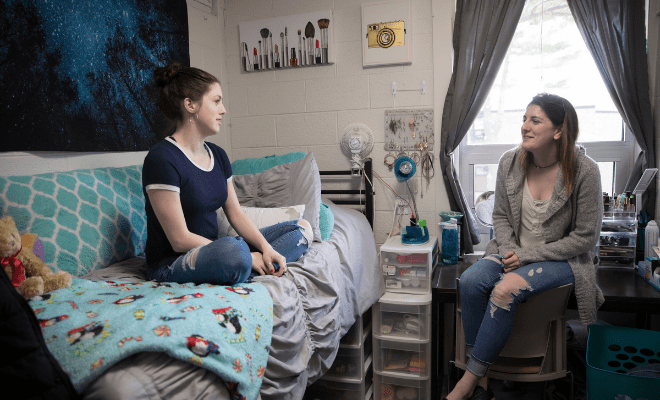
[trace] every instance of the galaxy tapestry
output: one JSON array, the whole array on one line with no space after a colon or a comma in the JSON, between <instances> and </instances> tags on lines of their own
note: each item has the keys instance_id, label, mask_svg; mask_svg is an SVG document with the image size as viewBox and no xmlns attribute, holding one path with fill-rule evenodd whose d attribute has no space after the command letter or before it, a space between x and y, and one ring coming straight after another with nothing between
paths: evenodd
<instances>
[{"instance_id":1,"label":"galaxy tapestry","mask_svg":"<svg viewBox=\"0 0 660 400\"><path fill-rule=\"evenodd\" d=\"M0 0L0 124L2 131L0 151L146 151L169 128L169 123L155 105L158 95L151 78L155 68L176 60L189 66L189 44L186 0Z\"/></svg>"}]
</instances>

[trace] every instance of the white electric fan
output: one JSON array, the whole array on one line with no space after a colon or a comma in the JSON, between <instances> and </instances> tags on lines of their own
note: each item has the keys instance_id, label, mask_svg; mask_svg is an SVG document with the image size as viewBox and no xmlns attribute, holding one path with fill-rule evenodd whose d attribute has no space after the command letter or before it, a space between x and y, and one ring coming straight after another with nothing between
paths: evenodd
<instances>
[{"instance_id":1,"label":"white electric fan","mask_svg":"<svg viewBox=\"0 0 660 400\"><path fill-rule=\"evenodd\" d=\"M492 241L494 235L493 220L492 216L494 209L494 201L495 197L493 191L486 191L481 194L475 201L475 212L477 220L483 225L490 229L490 238Z\"/></svg>"},{"instance_id":2,"label":"white electric fan","mask_svg":"<svg viewBox=\"0 0 660 400\"><path fill-rule=\"evenodd\" d=\"M373 148L374 140L372 132L367 125L360 123L352 123L344 129L341 139L341 147L344 153L351 158L351 171L352 175L359 175L364 166L363 160L369 155Z\"/></svg>"}]
</instances>

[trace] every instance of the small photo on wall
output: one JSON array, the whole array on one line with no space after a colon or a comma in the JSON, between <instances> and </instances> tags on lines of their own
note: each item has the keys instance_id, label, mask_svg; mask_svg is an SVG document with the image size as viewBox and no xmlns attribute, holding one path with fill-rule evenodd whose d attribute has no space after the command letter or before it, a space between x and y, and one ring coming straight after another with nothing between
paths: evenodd
<instances>
[{"instance_id":1,"label":"small photo on wall","mask_svg":"<svg viewBox=\"0 0 660 400\"><path fill-rule=\"evenodd\" d=\"M362 40L363 62L364 67L398 64L412 64L411 45L412 32L411 25L411 9L409 0L401 0L382 3L368 4L362 5Z\"/></svg>"}]
</instances>

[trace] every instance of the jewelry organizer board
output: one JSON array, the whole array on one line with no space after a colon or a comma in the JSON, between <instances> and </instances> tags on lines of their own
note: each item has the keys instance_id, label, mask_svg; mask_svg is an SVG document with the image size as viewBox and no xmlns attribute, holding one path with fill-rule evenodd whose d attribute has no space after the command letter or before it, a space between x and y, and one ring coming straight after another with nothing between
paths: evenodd
<instances>
[{"instance_id":1,"label":"jewelry organizer board","mask_svg":"<svg viewBox=\"0 0 660 400\"><path fill-rule=\"evenodd\" d=\"M316 40L319 40L319 46L321 46L321 31L318 25L318 19L329 19L330 22L327 29L328 43L328 59L326 63L319 65L334 64L334 49L333 30L335 22L332 15L332 10L326 10L301 14L250 21L239 23L239 46L243 46L242 42L247 44L249 58L254 62L254 55L253 50L259 46L259 41L264 42L260 32L263 28L267 28L272 34L272 45L273 53L276 44L281 48L282 44L280 33L285 33L285 28L288 28L288 45L289 53L286 57L291 58L291 48L295 48L297 55L298 47L298 37L297 30L301 31L301 38L305 36L305 29L308 22L312 23L315 29L314 36L314 50ZM280 55L280 63L281 67L276 69L315 66L320 64L300 65L300 59L297 67L284 67ZM270 61L270 68L255 70L257 72L274 68ZM240 54L243 54L243 48L240 48ZM285 49L279 49L281 53Z\"/></svg>"},{"instance_id":2,"label":"jewelry organizer board","mask_svg":"<svg viewBox=\"0 0 660 400\"><path fill-rule=\"evenodd\" d=\"M384 149L388 151L419 151L421 146L428 144L427 150L432 151L434 143L434 128L433 109L392 109L384 111L385 121L384 131L385 133L385 144Z\"/></svg>"},{"instance_id":3,"label":"jewelry organizer board","mask_svg":"<svg viewBox=\"0 0 660 400\"><path fill-rule=\"evenodd\" d=\"M363 66L367 67L396 64L412 64L412 48L411 44L412 34L412 22L410 0L401 0L399 1L383 2L362 5L362 40ZM404 44L401 46L393 46L385 48L369 48L368 31L368 25L377 24L400 20L404 22L405 33L404 38Z\"/></svg>"}]
</instances>

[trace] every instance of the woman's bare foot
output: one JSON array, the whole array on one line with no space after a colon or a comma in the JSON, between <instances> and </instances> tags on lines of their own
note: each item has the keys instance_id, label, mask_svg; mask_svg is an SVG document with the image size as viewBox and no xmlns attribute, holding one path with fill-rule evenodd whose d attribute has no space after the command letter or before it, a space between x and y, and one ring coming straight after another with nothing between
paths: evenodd
<instances>
[{"instance_id":1,"label":"woman's bare foot","mask_svg":"<svg viewBox=\"0 0 660 400\"><path fill-rule=\"evenodd\" d=\"M475 389L477 385L484 387L487 387L487 378L481 378L466 370L463 376L456 385L452 391L446 397L447 400L465 400L470 398Z\"/></svg>"}]
</instances>

